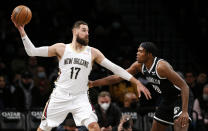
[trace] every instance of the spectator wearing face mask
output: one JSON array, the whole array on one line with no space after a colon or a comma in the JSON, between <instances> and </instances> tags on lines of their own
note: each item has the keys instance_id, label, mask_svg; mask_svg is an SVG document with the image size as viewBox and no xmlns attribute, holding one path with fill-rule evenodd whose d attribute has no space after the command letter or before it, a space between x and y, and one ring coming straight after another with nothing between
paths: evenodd
<instances>
[{"instance_id":1,"label":"spectator wearing face mask","mask_svg":"<svg viewBox=\"0 0 208 131\"><path fill-rule=\"evenodd\" d=\"M196 99L195 98L193 109L196 113L197 112L197 116L195 112L194 114L193 112L193 119L196 123L196 127L197 125L196 129L202 131L207 131L208 129L208 84L205 84L203 88L203 92L202 97L200 97Z\"/></svg>"},{"instance_id":2,"label":"spectator wearing face mask","mask_svg":"<svg viewBox=\"0 0 208 131\"><path fill-rule=\"evenodd\" d=\"M119 107L115 104L111 102L111 98L110 93L106 91L103 91L99 93L98 98L98 103L99 104L95 105L95 111L97 115L98 119L98 123L101 128L102 131L110 131L115 129L119 124L121 116L121 112Z\"/></svg>"}]
</instances>

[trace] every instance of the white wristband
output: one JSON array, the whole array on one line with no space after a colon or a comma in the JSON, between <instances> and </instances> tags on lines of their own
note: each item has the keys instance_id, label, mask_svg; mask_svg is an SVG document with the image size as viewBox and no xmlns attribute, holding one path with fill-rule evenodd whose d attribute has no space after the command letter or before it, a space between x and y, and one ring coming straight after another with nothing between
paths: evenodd
<instances>
[{"instance_id":1,"label":"white wristband","mask_svg":"<svg viewBox=\"0 0 208 131\"><path fill-rule=\"evenodd\" d=\"M45 46L36 48L27 36L27 35L23 37L22 36L22 40L26 51L29 56L37 56L48 57L48 46Z\"/></svg>"},{"instance_id":2,"label":"white wristband","mask_svg":"<svg viewBox=\"0 0 208 131\"><path fill-rule=\"evenodd\" d=\"M110 70L115 74L119 76L124 79L129 81L133 76L125 70L119 66L113 63L106 58L99 64L102 66Z\"/></svg>"}]
</instances>

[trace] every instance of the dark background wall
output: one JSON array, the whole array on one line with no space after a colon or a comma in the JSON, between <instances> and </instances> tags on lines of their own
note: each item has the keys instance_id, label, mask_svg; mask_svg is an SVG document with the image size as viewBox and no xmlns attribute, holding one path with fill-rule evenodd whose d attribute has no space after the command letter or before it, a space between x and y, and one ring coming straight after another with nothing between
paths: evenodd
<instances>
[{"instance_id":1,"label":"dark background wall","mask_svg":"<svg viewBox=\"0 0 208 131\"><path fill-rule=\"evenodd\" d=\"M142 41L151 41L156 43L161 52L161 56L169 61L176 70L180 70L184 72L190 69L197 72L208 71L207 66L207 47L206 49L207 39L208 22L207 20L208 10L205 0L189 0L188 2L179 0L170 1L164 0L150 1L152 0L34 0L4 0L4 3L1 3L0 14L0 42L1 46L0 51L0 61L3 61L10 69L12 60L17 57L24 59L28 57L23 49L23 45L17 30L14 27L10 19L12 11L17 5L23 4L28 6L32 10L33 16L31 21L25 28L30 38L36 46L49 45L59 42L69 43L72 37L71 30L72 24L77 20L83 20L89 23L90 31L90 45L100 50L110 59L116 63L121 65L124 67L128 65L121 63L125 60L127 64L135 61L137 48ZM52 62L50 57L43 60L39 57L41 65L42 64L49 67Z\"/></svg>"}]
</instances>

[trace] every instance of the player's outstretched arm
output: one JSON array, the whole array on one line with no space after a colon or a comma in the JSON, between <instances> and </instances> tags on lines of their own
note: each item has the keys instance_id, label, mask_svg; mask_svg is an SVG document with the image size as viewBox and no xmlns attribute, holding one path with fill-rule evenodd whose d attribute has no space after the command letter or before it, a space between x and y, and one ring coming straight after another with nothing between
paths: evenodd
<instances>
[{"instance_id":1,"label":"player's outstretched arm","mask_svg":"<svg viewBox=\"0 0 208 131\"><path fill-rule=\"evenodd\" d=\"M17 25L13 20L12 18L12 22L13 22L15 26L18 30L21 36L23 43L24 46L27 54L30 56L36 56L47 57L58 56L59 58L60 54L58 50L64 49L61 47L65 47L66 46L62 43L58 43L51 46L45 46L39 47L35 47L28 37L24 29L24 25Z\"/></svg>"},{"instance_id":2,"label":"player's outstretched arm","mask_svg":"<svg viewBox=\"0 0 208 131\"><path fill-rule=\"evenodd\" d=\"M99 79L92 81L90 81L90 87L94 87L101 86L111 85L121 82L123 79L120 77L116 75L112 75Z\"/></svg>"},{"instance_id":3,"label":"player's outstretched arm","mask_svg":"<svg viewBox=\"0 0 208 131\"><path fill-rule=\"evenodd\" d=\"M92 81L91 81L90 85L91 83L91 87L103 86L115 84L121 82L123 80L125 80L117 75L111 75L109 76L108 76L104 78L99 79ZM134 62L126 71L133 75L137 74L139 72L138 68L139 68L138 62Z\"/></svg>"},{"instance_id":4,"label":"player's outstretched arm","mask_svg":"<svg viewBox=\"0 0 208 131\"><path fill-rule=\"evenodd\" d=\"M92 48L92 50L93 60L94 60L99 64L104 67L110 70L116 75L121 77L122 78L118 78L115 76L110 77L105 80L109 83L111 80L109 79L113 78L114 80L113 79L114 83L116 81L121 81L123 79L130 81L130 82L135 84L137 85L137 89L139 97L141 96L141 92L140 94L141 90L145 95L147 99L150 99L151 97L149 90L145 87L144 86L140 81L135 78L129 73L125 70L119 66L113 63L106 58L105 57L100 51L94 48ZM104 79L103 83L105 81Z\"/></svg>"}]
</instances>

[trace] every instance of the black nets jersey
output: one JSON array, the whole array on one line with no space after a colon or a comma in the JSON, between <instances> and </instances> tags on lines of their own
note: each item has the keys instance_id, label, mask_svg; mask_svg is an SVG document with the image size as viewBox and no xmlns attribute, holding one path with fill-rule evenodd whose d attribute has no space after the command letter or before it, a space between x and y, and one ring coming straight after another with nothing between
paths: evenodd
<instances>
[{"instance_id":1,"label":"black nets jersey","mask_svg":"<svg viewBox=\"0 0 208 131\"><path fill-rule=\"evenodd\" d=\"M171 98L169 99L174 98L180 95L181 91L181 89L175 85L172 84L172 82L170 82L167 78L163 78L159 76L157 72L157 68L158 62L162 60L162 59L156 57L155 56L154 61L150 69L148 70L144 64L142 66L142 72L145 76L149 83L151 84L155 91L162 95L164 97L169 98Z\"/></svg>"}]
</instances>

